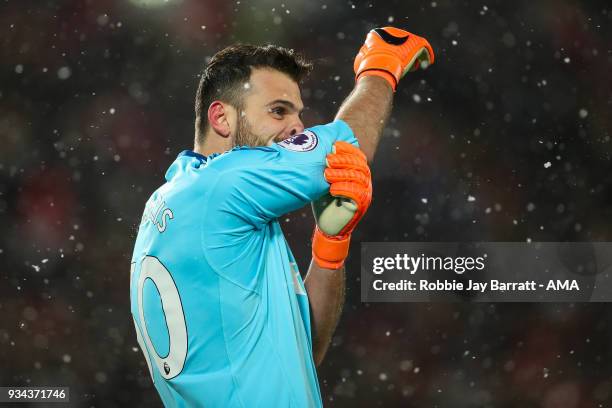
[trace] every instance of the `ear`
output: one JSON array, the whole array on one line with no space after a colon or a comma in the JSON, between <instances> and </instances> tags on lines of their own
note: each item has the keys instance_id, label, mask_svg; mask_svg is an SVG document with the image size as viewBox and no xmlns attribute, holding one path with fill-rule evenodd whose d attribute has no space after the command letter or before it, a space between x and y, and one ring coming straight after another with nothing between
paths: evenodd
<instances>
[{"instance_id":1,"label":"ear","mask_svg":"<svg viewBox=\"0 0 612 408\"><path fill-rule=\"evenodd\" d=\"M231 124L230 126L231 119L231 111L230 113L231 108L220 101L215 101L211 103L208 109L207 116L208 114L208 122L214 132L221 136L225 138L229 137L231 132Z\"/></svg>"}]
</instances>

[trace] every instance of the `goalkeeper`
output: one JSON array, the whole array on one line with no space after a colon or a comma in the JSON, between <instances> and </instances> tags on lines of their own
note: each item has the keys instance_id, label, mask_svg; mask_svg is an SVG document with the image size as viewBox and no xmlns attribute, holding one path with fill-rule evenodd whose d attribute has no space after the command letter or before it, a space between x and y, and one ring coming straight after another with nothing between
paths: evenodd
<instances>
[{"instance_id":1,"label":"goalkeeper","mask_svg":"<svg viewBox=\"0 0 612 408\"><path fill-rule=\"evenodd\" d=\"M322 403L315 367L322 361L337 323L344 300L344 265L352 232L370 204L372 189L368 161L372 160L391 107L394 92L405 73L433 63L434 53L425 39L396 28L387 27L370 31L354 62L356 85L331 123L304 129L301 119L303 107L298 84L312 67L292 51L272 45L263 46L235 45L218 52L203 71L196 97L195 150L182 152L166 171L166 182L152 194L146 204L133 252L130 276L131 309L138 339L155 386L166 407L321 407ZM303 282L277 218L312 202L316 221L312 242L313 261Z\"/></svg>"}]
</instances>

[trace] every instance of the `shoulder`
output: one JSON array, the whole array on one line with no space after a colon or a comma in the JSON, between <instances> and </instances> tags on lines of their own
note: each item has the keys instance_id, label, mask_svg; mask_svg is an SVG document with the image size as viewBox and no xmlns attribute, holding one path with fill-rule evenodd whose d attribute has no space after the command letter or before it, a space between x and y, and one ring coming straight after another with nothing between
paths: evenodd
<instances>
[{"instance_id":1,"label":"shoulder","mask_svg":"<svg viewBox=\"0 0 612 408\"><path fill-rule=\"evenodd\" d=\"M302 133L292 136L280 142L273 145L273 149L274 148L282 152L283 151L299 153L304 153L312 151L319 147L320 141L319 136L314 132L310 129L305 129Z\"/></svg>"},{"instance_id":2,"label":"shoulder","mask_svg":"<svg viewBox=\"0 0 612 408\"><path fill-rule=\"evenodd\" d=\"M309 129L311 131L316 134L320 138L326 140L343 140L353 144L357 144L357 141L352 130L347 123L340 119L334 121L326 124L315 126Z\"/></svg>"},{"instance_id":3,"label":"shoulder","mask_svg":"<svg viewBox=\"0 0 612 408\"><path fill-rule=\"evenodd\" d=\"M257 147L253 147L239 146L220 154L210 157L206 166L221 173L234 170L247 169L255 166L259 167L264 163L277 159L278 151L274 148L265 146Z\"/></svg>"},{"instance_id":4,"label":"shoulder","mask_svg":"<svg viewBox=\"0 0 612 408\"><path fill-rule=\"evenodd\" d=\"M261 172L268 170L278 171L284 169L290 170L296 166L315 163L322 163L327 151L326 144L314 131L307 129L301 133L269 146L249 147L243 146L234 148L209 160L207 166L220 173Z\"/></svg>"}]
</instances>

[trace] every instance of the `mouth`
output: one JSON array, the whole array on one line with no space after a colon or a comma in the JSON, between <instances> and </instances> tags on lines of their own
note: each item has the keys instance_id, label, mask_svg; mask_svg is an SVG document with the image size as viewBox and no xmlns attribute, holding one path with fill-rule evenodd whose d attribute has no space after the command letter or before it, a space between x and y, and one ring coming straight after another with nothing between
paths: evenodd
<instances>
[{"instance_id":1,"label":"mouth","mask_svg":"<svg viewBox=\"0 0 612 408\"><path fill-rule=\"evenodd\" d=\"M277 143L279 143L289 138L291 136L279 136L281 137L276 137L272 139L271 138L270 144Z\"/></svg>"}]
</instances>

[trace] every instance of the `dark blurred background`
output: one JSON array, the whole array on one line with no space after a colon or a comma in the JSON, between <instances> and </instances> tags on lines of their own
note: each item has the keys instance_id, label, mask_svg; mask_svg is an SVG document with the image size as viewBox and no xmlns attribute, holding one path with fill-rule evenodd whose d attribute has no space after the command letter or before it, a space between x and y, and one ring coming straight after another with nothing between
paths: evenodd
<instances>
[{"instance_id":1,"label":"dark blurred background","mask_svg":"<svg viewBox=\"0 0 612 408\"><path fill-rule=\"evenodd\" d=\"M612 306L605 304L363 304L359 297L359 242L372 241L612 241L612 143L610 139L612 100L612 8L609 2L547 1L364 1L60 0L52 1L0 0L0 353L0 386L70 385L73 407L157 406L161 405L135 337L129 307L129 263L136 231L147 196L162 183L164 172L179 152L193 145L193 104L199 73L209 57L233 42L274 43L295 49L314 61L316 69L302 87L307 127L330 121L353 84L352 60L369 29L387 24L402 27L428 38L436 53L436 63L426 71L410 74L399 86L392 115L373 166L375 194L372 207L353 239L353 256L349 259L347 304L331 348L318 374L325 404L331 407L603 407L612 405ZM309 240L313 223L308 207L284 217L281 223L304 273L309 259Z\"/></svg>"}]
</instances>

